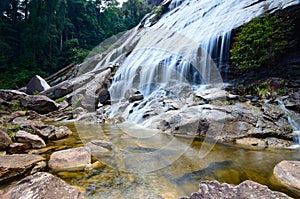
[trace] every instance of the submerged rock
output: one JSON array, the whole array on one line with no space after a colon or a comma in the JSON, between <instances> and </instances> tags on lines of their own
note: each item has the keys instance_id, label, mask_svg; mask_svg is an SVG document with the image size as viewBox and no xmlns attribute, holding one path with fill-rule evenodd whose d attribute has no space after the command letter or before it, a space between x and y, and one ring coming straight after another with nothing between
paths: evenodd
<instances>
[{"instance_id":1,"label":"submerged rock","mask_svg":"<svg viewBox=\"0 0 300 199\"><path fill-rule=\"evenodd\" d=\"M35 111L42 114L48 113L59 109L58 104L57 104L46 96L40 95L35 95L33 96L27 96L21 99L20 101L22 106Z\"/></svg>"},{"instance_id":2,"label":"submerged rock","mask_svg":"<svg viewBox=\"0 0 300 199\"><path fill-rule=\"evenodd\" d=\"M46 90L50 88L49 84L41 77L37 75L35 75L30 81L27 85L26 88L27 88L26 91L27 94L32 95L36 93L37 92L39 93Z\"/></svg>"},{"instance_id":3,"label":"submerged rock","mask_svg":"<svg viewBox=\"0 0 300 199\"><path fill-rule=\"evenodd\" d=\"M49 133L48 139L53 140L55 140L63 138L68 136L72 134L72 132L68 127L64 126L59 126L61 127L56 127L54 133L53 131L50 135Z\"/></svg>"},{"instance_id":4,"label":"submerged rock","mask_svg":"<svg viewBox=\"0 0 300 199\"><path fill-rule=\"evenodd\" d=\"M52 199L56 199L60 198L69 199L83 199L84 197L80 191L72 187L59 178L52 175L53 174L43 172L39 172L35 174L27 177L18 182L17 184L12 186L8 191L8 192L3 195L3 197L0 196L0 198L11 199L16 199L14 198L23 199L31 198L38 199L45 199L43 198Z\"/></svg>"},{"instance_id":5,"label":"submerged rock","mask_svg":"<svg viewBox=\"0 0 300 199\"><path fill-rule=\"evenodd\" d=\"M275 167L273 171L274 176L283 184L293 189L300 191L300 161L283 161L278 164Z\"/></svg>"},{"instance_id":6,"label":"submerged rock","mask_svg":"<svg viewBox=\"0 0 300 199\"><path fill-rule=\"evenodd\" d=\"M89 151L84 147L78 147L80 148L76 148L58 151L51 154L48 165L50 169L55 170L83 170L87 165L91 163L91 155Z\"/></svg>"},{"instance_id":7,"label":"submerged rock","mask_svg":"<svg viewBox=\"0 0 300 199\"><path fill-rule=\"evenodd\" d=\"M179 199L236 199L246 198L265 199L279 199L277 198L284 199L288 199L292 198L286 195L286 194L270 190L268 187L252 181L247 180L238 185L232 185L225 183L220 184L219 182L215 181L205 181L200 183L198 192L192 193L190 197L182 197Z\"/></svg>"},{"instance_id":8,"label":"submerged rock","mask_svg":"<svg viewBox=\"0 0 300 199\"><path fill-rule=\"evenodd\" d=\"M45 159L42 156L30 154L13 154L15 155L10 155L0 156L0 183L7 180L30 173L37 164Z\"/></svg>"}]
</instances>

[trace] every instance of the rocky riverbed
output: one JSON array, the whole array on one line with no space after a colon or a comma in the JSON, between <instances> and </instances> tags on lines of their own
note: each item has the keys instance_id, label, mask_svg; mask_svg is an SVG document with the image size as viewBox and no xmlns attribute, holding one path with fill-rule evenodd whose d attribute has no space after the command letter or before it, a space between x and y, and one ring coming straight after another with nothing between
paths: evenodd
<instances>
[{"instance_id":1,"label":"rocky riverbed","mask_svg":"<svg viewBox=\"0 0 300 199\"><path fill-rule=\"evenodd\" d=\"M74 172L98 168L101 163L91 157L96 152L101 155L110 155L114 143L103 140L94 140L88 143L71 146L64 145L64 139L74 133L66 126L54 122L70 120L82 122L119 123L130 117L134 108L147 104L147 99L140 93L135 91L128 94L123 114L108 119L108 114L111 109L109 96L101 84L99 84L102 90L93 112L90 106L85 106L88 102L84 95L80 102L75 106L71 96L77 96L78 92L69 92L60 100L53 101L45 95L29 95L21 91L9 90L1 90L0 95L2 108L1 112L0 147L1 151L0 162L0 186L5 189L0 192L2 198L21 198L30 194L37 198L43 198L46 194L47 198L57 197L52 194L53 188L58 193L68 198L83 198L85 190L73 188L60 179L46 171L67 172ZM199 138L206 136L219 142L235 143L259 149L268 147L285 148L293 145L293 129L289 122L289 115L280 107L281 103L290 111L297 115L300 109L298 83L294 81L288 81L278 78L272 78L262 81L258 81L250 85L242 87L211 88L204 91L192 91L182 107L181 100L161 99L154 102L151 108L140 117L139 123L149 127L158 129L164 134L190 138ZM237 186L212 182L200 182L199 191L192 194L190 198L217 198L221 195L229 195L234 198L247 197L254 193L256 198L262 198L266 196L285 198L290 198L283 193L273 192L267 187L250 181L246 181ZM278 182L292 190L293 196L299 194L299 163L297 157L295 161L283 161L274 168L274 177ZM61 146L54 149L47 144L56 140L61 140ZM103 81L107 82L111 76L107 74L107 70L102 70L99 75L105 77ZM257 91L267 84L267 91L261 93ZM19 182L8 187L4 184L19 181ZM220 126L215 124L222 121L221 131L217 131ZM43 93L53 93L55 89L50 90ZM169 197L162 194L164 199ZM65 88L65 83L60 86Z\"/></svg>"}]
</instances>

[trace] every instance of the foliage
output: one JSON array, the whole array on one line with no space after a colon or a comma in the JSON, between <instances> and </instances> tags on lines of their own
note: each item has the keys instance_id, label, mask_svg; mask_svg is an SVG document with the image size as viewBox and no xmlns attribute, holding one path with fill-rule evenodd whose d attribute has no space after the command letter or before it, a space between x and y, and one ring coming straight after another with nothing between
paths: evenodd
<instances>
[{"instance_id":1,"label":"foliage","mask_svg":"<svg viewBox=\"0 0 300 199\"><path fill-rule=\"evenodd\" d=\"M55 102L58 103L65 101L66 99L62 97L62 98L55 99Z\"/></svg>"},{"instance_id":2,"label":"foliage","mask_svg":"<svg viewBox=\"0 0 300 199\"><path fill-rule=\"evenodd\" d=\"M249 23L243 26L237 30L237 33L234 39L234 42L230 51L231 55L231 61L233 66L240 68L250 68L264 66L272 66L284 52L289 43L289 38L293 31L293 27L291 19L289 17L287 12L282 12L272 15L268 14L261 18L257 18L253 20Z\"/></svg>"},{"instance_id":3,"label":"foliage","mask_svg":"<svg viewBox=\"0 0 300 199\"><path fill-rule=\"evenodd\" d=\"M72 106L73 109L76 109L78 106L79 108L79 106L83 99L83 96L81 96L75 99L74 100Z\"/></svg>"},{"instance_id":4,"label":"foliage","mask_svg":"<svg viewBox=\"0 0 300 199\"><path fill-rule=\"evenodd\" d=\"M20 129L20 125L16 124L12 125L11 123L10 125L6 126L8 136L11 138L13 138Z\"/></svg>"},{"instance_id":5,"label":"foliage","mask_svg":"<svg viewBox=\"0 0 300 199\"><path fill-rule=\"evenodd\" d=\"M53 0L49 1L33 0L1 0L0 9L0 88L18 88L24 86L34 75L47 76L74 62L80 63L88 55L90 50L109 37L115 34L129 29L137 25L144 15L150 11L150 8L145 0L129 0L121 6L114 0Z\"/></svg>"}]
</instances>

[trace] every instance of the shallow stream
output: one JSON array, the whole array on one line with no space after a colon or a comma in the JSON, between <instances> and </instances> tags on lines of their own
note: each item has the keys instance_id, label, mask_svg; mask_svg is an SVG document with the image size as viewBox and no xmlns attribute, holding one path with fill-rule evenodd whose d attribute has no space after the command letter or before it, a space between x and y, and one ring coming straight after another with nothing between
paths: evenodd
<instances>
[{"instance_id":1,"label":"shallow stream","mask_svg":"<svg viewBox=\"0 0 300 199\"><path fill-rule=\"evenodd\" d=\"M186 138L175 138L190 144L186 152L170 165L155 171L148 173L135 173L120 171L105 165L101 159L93 158L94 168L79 172L70 172L62 171L54 174L58 176L70 184L84 191L87 198L152 198L176 198L180 196L186 196L198 190L198 185L201 180L216 180L223 182L234 184L238 184L245 180L251 180L268 186L270 189L284 192L295 198L300 197L296 193L282 186L276 181L272 175L273 169L276 164L283 160L300 160L300 149L276 149L252 147L246 147L234 144L216 144L207 156L201 159L198 155L201 145L206 144L197 139L191 142ZM159 140L156 144L152 139L149 143L135 139L121 131L117 126L105 126L102 136L111 140L120 140L112 143L121 143L119 147L124 148L128 147L136 152L150 153L157 147L159 147ZM48 159L51 153L55 151L82 146L83 144L77 132L74 123L63 124L69 126L74 133L68 138L56 141L52 141L47 144L49 150L42 155ZM92 128L86 128L87 134L94 133ZM160 138L168 140L168 135L160 135ZM140 168L148 162L140 162ZM126 139L126 146L123 144Z\"/></svg>"}]
</instances>

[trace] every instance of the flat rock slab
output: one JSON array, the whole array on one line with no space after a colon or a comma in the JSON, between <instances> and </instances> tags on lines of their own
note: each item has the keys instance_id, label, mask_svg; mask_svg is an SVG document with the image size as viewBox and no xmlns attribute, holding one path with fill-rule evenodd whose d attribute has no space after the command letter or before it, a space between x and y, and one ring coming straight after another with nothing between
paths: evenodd
<instances>
[{"instance_id":1,"label":"flat rock slab","mask_svg":"<svg viewBox=\"0 0 300 199\"><path fill-rule=\"evenodd\" d=\"M78 147L80 148L76 148L58 151L51 154L49 162L49 168L53 170L83 170L87 165L91 163L91 155L89 151L84 147Z\"/></svg>"},{"instance_id":2,"label":"flat rock slab","mask_svg":"<svg viewBox=\"0 0 300 199\"><path fill-rule=\"evenodd\" d=\"M293 188L300 190L300 161L283 161L278 164L275 167L273 171L274 176L282 183L287 186Z\"/></svg>"},{"instance_id":3,"label":"flat rock slab","mask_svg":"<svg viewBox=\"0 0 300 199\"><path fill-rule=\"evenodd\" d=\"M16 141L22 143L26 143L30 144L32 148L42 148L46 147L46 145L43 139L38 136L39 135L34 135L22 130L20 130L16 133L15 137Z\"/></svg>"},{"instance_id":4,"label":"flat rock slab","mask_svg":"<svg viewBox=\"0 0 300 199\"><path fill-rule=\"evenodd\" d=\"M194 193L189 197L183 197L180 199L236 199L240 199L245 198L250 199L267 199L265 198L272 199L290 199L290 197L283 193L273 191L268 188L268 187L252 181L247 180L236 186L225 183L221 184L219 182L215 181L205 181L200 183L198 192Z\"/></svg>"},{"instance_id":5,"label":"flat rock slab","mask_svg":"<svg viewBox=\"0 0 300 199\"><path fill-rule=\"evenodd\" d=\"M3 181L8 180L15 177L23 175L30 172L38 163L44 160L45 160L42 156L30 154L16 154L12 155L0 156L0 183Z\"/></svg>"},{"instance_id":6,"label":"flat rock slab","mask_svg":"<svg viewBox=\"0 0 300 199\"><path fill-rule=\"evenodd\" d=\"M61 199L59 198L68 199L83 199L84 197L80 191L72 187L59 178L54 176L51 174L43 172L39 172L27 177L18 182L17 184L10 188L8 192L4 194L1 198L10 199L27 199L31 198L38 199Z\"/></svg>"},{"instance_id":7,"label":"flat rock slab","mask_svg":"<svg viewBox=\"0 0 300 199\"><path fill-rule=\"evenodd\" d=\"M41 95L34 95L32 96L27 96L21 99L20 101L22 106L23 106L31 110L33 110L41 114L45 114L59 109L58 104L57 104L52 100L45 96Z\"/></svg>"}]
</instances>

